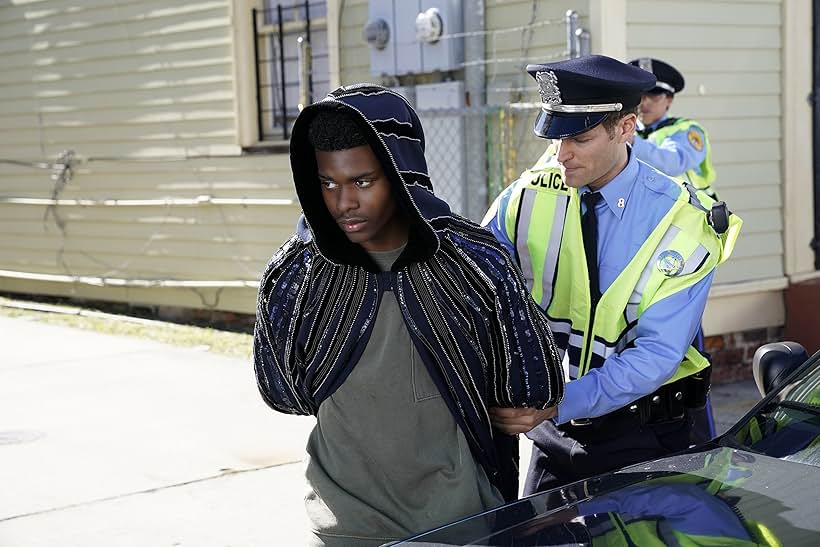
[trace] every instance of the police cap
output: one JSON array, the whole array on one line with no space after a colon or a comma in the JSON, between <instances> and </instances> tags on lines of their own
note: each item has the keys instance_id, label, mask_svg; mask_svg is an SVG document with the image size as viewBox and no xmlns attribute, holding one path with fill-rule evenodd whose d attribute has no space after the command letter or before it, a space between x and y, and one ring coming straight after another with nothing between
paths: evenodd
<instances>
[{"instance_id":1,"label":"police cap","mask_svg":"<svg viewBox=\"0 0 820 547\"><path fill-rule=\"evenodd\" d=\"M683 90L685 81L682 74L672 66L665 62L657 59L646 57L642 57L630 61L631 65L636 66L654 74L657 80L655 87L649 93L656 94L665 93L673 95Z\"/></svg>"},{"instance_id":2,"label":"police cap","mask_svg":"<svg viewBox=\"0 0 820 547\"><path fill-rule=\"evenodd\" d=\"M640 103L641 95L654 87L656 80L654 76L646 71L606 56L592 55L558 62L543 64L531 64L526 67L527 72L537 81L541 98L541 110L536 119L534 131L538 137L557 139L572 137L595 127L610 113L634 108Z\"/></svg>"}]
</instances>

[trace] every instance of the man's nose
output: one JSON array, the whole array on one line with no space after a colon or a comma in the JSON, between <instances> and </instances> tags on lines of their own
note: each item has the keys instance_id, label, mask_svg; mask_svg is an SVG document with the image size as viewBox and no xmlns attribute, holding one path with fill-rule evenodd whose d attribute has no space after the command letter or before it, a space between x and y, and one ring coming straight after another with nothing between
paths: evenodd
<instances>
[{"instance_id":1,"label":"man's nose","mask_svg":"<svg viewBox=\"0 0 820 547\"><path fill-rule=\"evenodd\" d=\"M356 189L354 185L341 184L339 188L338 199L338 206L341 212L347 212L358 208L358 198Z\"/></svg>"}]
</instances>

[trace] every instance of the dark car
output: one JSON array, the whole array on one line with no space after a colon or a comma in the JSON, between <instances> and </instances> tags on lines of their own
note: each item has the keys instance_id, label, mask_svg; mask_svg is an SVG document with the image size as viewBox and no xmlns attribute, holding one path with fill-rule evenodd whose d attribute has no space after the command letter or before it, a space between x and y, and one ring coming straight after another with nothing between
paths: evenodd
<instances>
[{"instance_id":1,"label":"dark car","mask_svg":"<svg viewBox=\"0 0 820 547\"><path fill-rule=\"evenodd\" d=\"M764 398L730 430L709 442L676 455L636 465L535 495L400 542L411 545L492 545L496 546L605 545L633 546L672 545L762 545L775 546L820 545L820 373L820 352L807 359L805 350L796 343L786 342L762 346L756 353L753 366L755 380Z\"/></svg>"}]
</instances>

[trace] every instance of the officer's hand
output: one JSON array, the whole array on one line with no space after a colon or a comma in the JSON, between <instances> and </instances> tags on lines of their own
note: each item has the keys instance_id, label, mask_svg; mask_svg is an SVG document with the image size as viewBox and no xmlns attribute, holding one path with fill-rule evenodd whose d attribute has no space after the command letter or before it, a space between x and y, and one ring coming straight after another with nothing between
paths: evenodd
<instances>
[{"instance_id":1,"label":"officer's hand","mask_svg":"<svg viewBox=\"0 0 820 547\"><path fill-rule=\"evenodd\" d=\"M528 432L546 420L551 418L557 415L557 407L549 407L543 410L532 408L508 408L494 407L489 410L491 423L495 428L506 434L515 434Z\"/></svg>"}]
</instances>

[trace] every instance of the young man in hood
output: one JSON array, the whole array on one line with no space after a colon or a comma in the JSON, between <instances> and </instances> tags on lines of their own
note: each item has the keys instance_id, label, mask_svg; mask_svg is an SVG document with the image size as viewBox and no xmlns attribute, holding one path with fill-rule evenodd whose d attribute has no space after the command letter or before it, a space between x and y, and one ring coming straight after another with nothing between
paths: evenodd
<instances>
[{"instance_id":1,"label":"young man in hood","mask_svg":"<svg viewBox=\"0 0 820 547\"><path fill-rule=\"evenodd\" d=\"M433 194L424 157L424 136L416 113L400 95L379 86L363 85L338 88L325 99L304 109L293 126L290 164L303 213L295 235L277 251L261 280L254 343L255 371L262 396L273 409L286 413L315 415L318 421L308 440L306 477L310 487L305 500L313 545L380 545L498 505L517 495L517 439L492 430L494 407L530 407L542 420L552 416L564 390L560 364L545 315L532 300L516 266L489 232L450 211L448 205Z\"/></svg>"}]
</instances>

